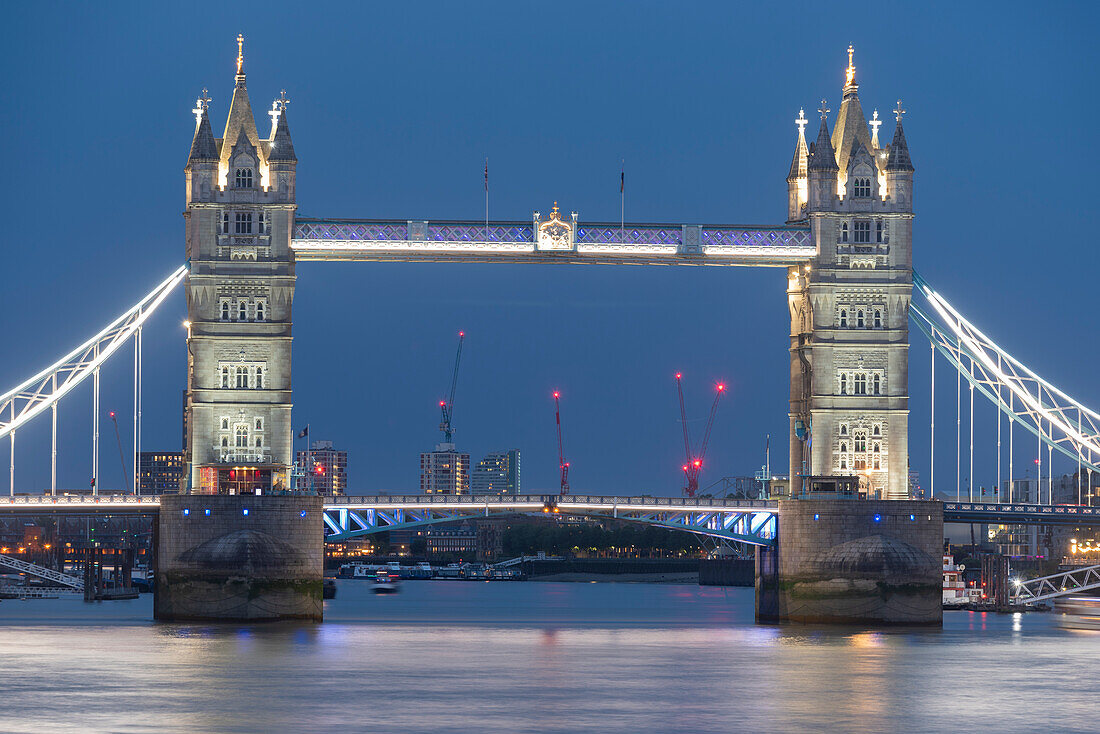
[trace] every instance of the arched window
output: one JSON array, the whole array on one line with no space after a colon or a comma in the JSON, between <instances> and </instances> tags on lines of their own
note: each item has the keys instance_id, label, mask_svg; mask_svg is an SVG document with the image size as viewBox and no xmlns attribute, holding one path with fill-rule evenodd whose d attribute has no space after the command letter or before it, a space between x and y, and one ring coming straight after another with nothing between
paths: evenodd
<instances>
[{"instance_id":1,"label":"arched window","mask_svg":"<svg viewBox=\"0 0 1100 734\"><path fill-rule=\"evenodd\" d=\"M847 377L846 373L841 373L840 378L840 395L847 395Z\"/></svg>"},{"instance_id":2,"label":"arched window","mask_svg":"<svg viewBox=\"0 0 1100 734\"><path fill-rule=\"evenodd\" d=\"M857 328L864 328L865 324L864 315L863 309L857 311Z\"/></svg>"},{"instance_id":3,"label":"arched window","mask_svg":"<svg viewBox=\"0 0 1100 734\"><path fill-rule=\"evenodd\" d=\"M866 452L866 435L862 432L857 432L854 436L854 451L858 453Z\"/></svg>"},{"instance_id":4,"label":"arched window","mask_svg":"<svg viewBox=\"0 0 1100 734\"><path fill-rule=\"evenodd\" d=\"M251 212L237 212L235 216L235 234L252 234L253 229L252 224L253 219Z\"/></svg>"},{"instance_id":5,"label":"arched window","mask_svg":"<svg viewBox=\"0 0 1100 734\"><path fill-rule=\"evenodd\" d=\"M262 446L262 438L260 437L256 437L255 440L255 447L257 448L261 448Z\"/></svg>"},{"instance_id":6,"label":"arched window","mask_svg":"<svg viewBox=\"0 0 1100 734\"><path fill-rule=\"evenodd\" d=\"M839 324L841 328L847 328L848 324L848 315L846 309L840 309L840 322Z\"/></svg>"},{"instance_id":7,"label":"arched window","mask_svg":"<svg viewBox=\"0 0 1100 734\"><path fill-rule=\"evenodd\" d=\"M841 242L846 243L848 242L848 225L846 222L841 224Z\"/></svg>"},{"instance_id":8,"label":"arched window","mask_svg":"<svg viewBox=\"0 0 1100 734\"><path fill-rule=\"evenodd\" d=\"M228 436L222 436L221 441L221 446L224 448L228 448Z\"/></svg>"},{"instance_id":9,"label":"arched window","mask_svg":"<svg viewBox=\"0 0 1100 734\"><path fill-rule=\"evenodd\" d=\"M236 441L235 444L237 448L246 448L248 445L248 428L244 425L239 425L236 427L235 436Z\"/></svg>"},{"instance_id":10,"label":"arched window","mask_svg":"<svg viewBox=\"0 0 1100 734\"><path fill-rule=\"evenodd\" d=\"M873 460L873 469L878 470L880 469L880 460L878 456L875 456Z\"/></svg>"},{"instance_id":11,"label":"arched window","mask_svg":"<svg viewBox=\"0 0 1100 734\"><path fill-rule=\"evenodd\" d=\"M224 430L228 430L229 428L229 419L227 418L222 418L221 425L221 429Z\"/></svg>"},{"instance_id":12,"label":"arched window","mask_svg":"<svg viewBox=\"0 0 1100 734\"><path fill-rule=\"evenodd\" d=\"M878 436L882 435L881 434L881 429L879 424L875 424L873 428L873 435Z\"/></svg>"},{"instance_id":13,"label":"arched window","mask_svg":"<svg viewBox=\"0 0 1100 734\"><path fill-rule=\"evenodd\" d=\"M840 425L840 435L844 436L848 434L848 426L845 422Z\"/></svg>"},{"instance_id":14,"label":"arched window","mask_svg":"<svg viewBox=\"0 0 1100 734\"><path fill-rule=\"evenodd\" d=\"M224 234L229 234L230 230L230 215L228 211L224 211L222 218L222 225L221 232Z\"/></svg>"},{"instance_id":15,"label":"arched window","mask_svg":"<svg viewBox=\"0 0 1100 734\"><path fill-rule=\"evenodd\" d=\"M876 442L875 442L872 449L873 453L879 453L880 451L880 443Z\"/></svg>"},{"instance_id":16,"label":"arched window","mask_svg":"<svg viewBox=\"0 0 1100 734\"><path fill-rule=\"evenodd\" d=\"M264 305L262 301L256 303L256 321L264 321L265 316L264 311Z\"/></svg>"},{"instance_id":17,"label":"arched window","mask_svg":"<svg viewBox=\"0 0 1100 734\"><path fill-rule=\"evenodd\" d=\"M238 321L247 321L247 302L241 301L238 307Z\"/></svg>"},{"instance_id":18,"label":"arched window","mask_svg":"<svg viewBox=\"0 0 1100 734\"><path fill-rule=\"evenodd\" d=\"M265 234L266 230L267 222L267 218L265 212L261 211L258 214L258 234Z\"/></svg>"},{"instance_id":19,"label":"arched window","mask_svg":"<svg viewBox=\"0 0 1100 734\"><path fill-rule=\"evenodd\" d=\"M228 366L223 366L221 369L221 388L229 388L230 371Z\"/></svg>"},{"instance_id":20,"label":"arched window","mask_svg":"<svg viewBox=\"0 0 1100 734\"><path fill-rule=\"evenodd\" d=\"M873 375L872 386L872 390L874 395L880 395L880 375L876 373Z\"/></svg>"},{"instance_id":21,"label":"arched window","mask_svg":"<svg viewBox=\"0 0 1100 734\"><path fill-rule=\"evenodd\" d=\"M843 441L840 445L840 453L845 454L847 453L847 443Z\"/></svg>"},{"instance_id":22,"label":"arched window","mask_svg":"<svg viewBox=\"0 0 1100 734\"><path fill-rule=\"evenodd\" d=\"M248 371L246 367L242 366L238 366L236 369L236 389L248 389Z\"/></svg>"},{"instance_id":23,"label":"arched window","mask_svg":"<svg viewBox=\"0 0 1100 734\"><path fill-rule=\"evenodd\" d=\"M255 420L255 430L260 431L263 427L262 418L257 417Z\"/></svg>"},{"instance_id":24,"label":"arched window","mask_svg":"<svg viewBox=\"0 0 1100 734\"><path fill-rule=\"evenodd\" d=\"M854 388L853 393L857 395L865 395L867 392L867 375L864 373L856 373L854 377L853 384Z\"/></svg>"},{"instance_id":25,"label":"arched window","mask_svg":"<svg viewBox=\"0 0 1100 734\"><path fill-rule=\"evenodd\" d=\"M255 374L255 389L263 389L263 371L262 367L257 367ZM877 377L876 375L876 386L877 384ZM877 392L877 386L876 388L876 394Z\"/></svg>"},{"instance_id":26,"label":"arched window","mask_svg":"<svg viewBox=\"0 0 1100 734\"><path fill-rule=\"evenodd\" d=\"M882 328L882 313L880 309L876 309L874 312L874 328Z\"/></svg>"},{"instance_id":27,"label":"arched window","mask_svg":"<svg viewBox=\"0 0 1100 734\"><path fill-rule=\"evenodd\" d=\"M252 170L248 168L237 168L235 175L235 182L236 188L252 188L253 180Z\"/></svg>"},{"instance_id":28,"label":"arched window","mask_svg":"<svg viewBox=\"0 0 1100 734\"><path fill-rule=\"evenodd\" d=\"M230 306L228 301L223 301L221 305L221 321L228 321L230 318Z\"/></svg>"},{"instance_id":29,"label":"arched window","mask_svg":"<svg viewBox=\"0 0 1100 734\"><path fill-rule=\"evenodd\" d=\"M847 457L842 456L840 460L840 469L845 470L847 469Z\"/></svg>"},{"instance_id":30,"label":"arched window","mask_svg":"<svg viewBox=\"0 0 1100 734\"><path fill-rule=\"evenodd\" d=\"M883 243L884 225L883 220L877 220L876 227L876 243Z\"/></svg>"},{"instance_id":31,"label":"arched window","mask_svg":"<svg viewBox=\"0 0 1100 734\"><path fill-rule=\"evenodd\" d=\"M853 196L856 198L869 198L871 195L871 178L859 177L854 179L853 192Z\"/></svg>"}]
</instances>

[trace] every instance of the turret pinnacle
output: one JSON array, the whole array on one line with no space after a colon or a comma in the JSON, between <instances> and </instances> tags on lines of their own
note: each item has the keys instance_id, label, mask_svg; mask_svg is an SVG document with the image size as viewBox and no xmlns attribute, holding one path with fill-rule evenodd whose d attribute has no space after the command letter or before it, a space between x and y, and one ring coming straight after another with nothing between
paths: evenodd
<instances>
[{"instance_id":1,"label":"turret pinnacle","mask_svg":"<svg viewBox=\"0 0 1100 734\"><path fill-rule=\"evenodd\" d=\"M886 167L886 171L914 171L902 125L902 117L905 111L901 106L901 100L898 100L898 106L895 110L897 122L895 132L890 146L888 159Z\"/></svg>"},{"instance_id":2,"label":"turret pinnacle","mask_svg":"<svg viewBox=\"0 0 1100 734\"><path fill-rule=\"evenodd\" d=\"M209 98L205 88L202 95L197 101L197 106L193 111L196 115L197 121L196 128L188 160L188 166L195 162L216 162L218 158L217 146L209 120Z\"/></svg>"},{"instance_id":3,"label":"turret pinnacle","mask_svg":"<svg viewBox=\"0 0 1100 734\"><path fill-rule=\"evenodd\" d=\"M853 61L854 47L848 46L849 64L847 69L842 101L832 136L832 146L838 154L838 168L846 171L851 153L855 148L852 142L857 140L873 155L876 147L871 140L866 119L862 111L858 93L858 86L855 81L855 69Z\"/></svg>"},{"instance_id":4,"label":"turret pinnacle","mask_svg":"<svg viewBox=\"0 0 1100 734\"><path fill-rule=\"evenodd\" d=\"M791 182L807 176L808 166L808 150L805 138L805 128L808 122L804 114L804 109L800 109L799 117L795 121L798 128L798 138L796 142L796 147L792 161L790 170L787 181Z\"/></svg>"},{"instance_id":5,"label":"turret pinnacle","mask_svg":"<svg viewBox=\"0 0 1100 734\"><path fill-rule=\"evenodd\" d=\"M293 162L297 161L287 122L287 105L289 101L285 96L285 90L280 101L281 109L271 141L271 149L267 158L268 162L280 161Z\"/></svg>"},{"instance_id":6,"label":"turret pinnacle","mask_svg":"<svg viewBox=\"0 0 1100 734\"><path fill-rule=\"evenodd\" d=\"M231 152L231 146L239 139L239 133L243 131L252 145L259 149L260 143L248 96L243 68L243 36L239 35L237 39L238 43L238 50L236 84L231 102L224 132L222 138L222 145L220 158L223 165L227 163Z\"/></svg>"},{"instance_id":7,"label":"turret pinnacle","mask_svg":"<svg viewBox=\"0 0 1100 734\"><path fill-rule=\"evenodd\" d=\"M818 136L813 148L808 165L809 171L826 171L835 172L839 171L828 128L827 117L829 110L826 105L826 101L822 99L821 118L821 124Z\"/></svg>"}]
</instances>

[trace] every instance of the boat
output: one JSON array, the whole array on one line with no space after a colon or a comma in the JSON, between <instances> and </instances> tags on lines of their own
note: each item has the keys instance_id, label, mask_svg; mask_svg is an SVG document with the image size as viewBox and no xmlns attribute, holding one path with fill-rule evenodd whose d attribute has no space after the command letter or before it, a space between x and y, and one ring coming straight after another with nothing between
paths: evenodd
<instances>
[{"instance_id":1,"label":"boat","mask_svg":"<svg viewBox=\"0 0 1100 734\"><path fill-rule=\"evenodd\" d=\"M400 578L387 569L379 569L373 579L373 592L377 594L391 594L399 591L400 585Z\"/></svg>"},{"instance_id":2,"label":"boat","mask_svg":"<svg viewBox=\"0 0 1100 734\"><path fill-rule=\"evenodd\" d=\"M972 602L981 602L981 590L973 587L968 587L962 577L965 566L961 564L955 564L953 555L943 554L943 572L942 605L944 609L961 608Z\"/></svg>"},{"instance_id":3,"label":"boat","mask_svg":"<svg viewBox=\"0 0 1100 734\"><path fill-rule=\"evenodd\" d=\"M1060 598L1055 601L1055 612L1059 614L1057 621L1059 626L1070 629L1091 630L1100 630L1100 597L1091 596L1080 594L1075 594Z\"/></svg>"}]
</instances>

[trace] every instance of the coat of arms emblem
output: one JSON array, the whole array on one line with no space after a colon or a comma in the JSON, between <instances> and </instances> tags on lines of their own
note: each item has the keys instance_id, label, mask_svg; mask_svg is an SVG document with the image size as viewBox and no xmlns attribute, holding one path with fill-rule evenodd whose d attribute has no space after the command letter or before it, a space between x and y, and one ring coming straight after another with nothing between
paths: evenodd
<instances>
[{"instance_id":1,"label":"coat of arms emblem","mask_svg":"<svg viewBox=\"0 0 1100 734\"><path fill-rule=\"evenodd\" d=\"M573 226L562 219L556 201L548 220L538 224L537 244L538 250L573 250Z\"/></svg>"}]
</instances>

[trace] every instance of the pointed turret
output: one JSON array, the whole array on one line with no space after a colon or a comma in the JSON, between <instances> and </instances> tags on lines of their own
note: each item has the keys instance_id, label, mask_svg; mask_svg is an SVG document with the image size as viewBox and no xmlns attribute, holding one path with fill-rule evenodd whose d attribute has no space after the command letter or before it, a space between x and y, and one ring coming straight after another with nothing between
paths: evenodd
<instances>
[{"instance_id":1,"label":"pointed turret","mask_svg":"<svg viewBox=\"0 0 1100 734\"><path fill-rule=\"evenodd\" d=\"M268 157L268 162L282 161L297 162L287 120L287 105L289 101L285 97L285 90L282 97L279 101L281 108L271 140L271 147Z\"/></svg>"},{"instance_id":2,"label":"pointed turret","mask_svg":"<svg viewBox=\"0 0 1100 734\"><path fill-rule=\"evenodd\" d=\"M901 116L899 114L893 139L890 145L888 159L886 167L886 171L906 171L911 172L915 170L912 164L905 137L901 120Z\"/></svg>"},{"instance_id":3,"label":"pointed turret","mask_svg":"<svg viewBox=\"0 0 1100 734\"><path fill-rule=\"evenodd\" d=\"M849 64L846 70L846 80L843 90L843 97L831 141L834 149L838 154L838 166L840 171L847 171L849 158L854 149L853 142L857 140L873 155L875 148L868 130L868 125L858 97L858 85L855 80L855 69L853 61L854 47L848 46Z\"/></svg>"},{"instance_id":4,"label":"pointed turret","mask_svg":"<svg viewBox=\"0 0 1100 734\"><path fill-rule=\"evenodd\" d=\"M824 107L825 101L823 100L821 123L818 136L809 159L808 171L822 171L835 172L839 170L834 149L830 137L826 115L829 110Z\"/></svg>"},{"instance_id":5,"label":"pointed turret","mask_svg":"<svg viewBox=\"0 0 1100 734\"><path fill-rule=\"evenodd\" d=\"M789 203L788 212L788 221L798 221L804 216L802 210L807 201L808 193L808 166L809 156L805 136L805 128L808 122L804 113L804 109L800 109L799 116L795 121L798 131L796 146L787 179Z\"/></svg>"},{"instance_id":6,"label":"pointed turret","mask_svg":"<svg viewBox=\"0 0 1100 734\"><path fill-rule=\"evenodd\" d=\"M243 36L238 35L239 52L237 62L237 73L235 77L236 84L231 101L225 129L222 139L222 146L220 160L223 166L228 162L231 152L231 148L239 138L239 134L243 131L253 146L260 150L260 142L250 103L246 86L246 77L243 70Z\"/></svg>"},{"instance_id":7,"label":"pointed turret","mask_svg":"<svg viewBox=\"0 0 1100 734\"><path fill-rule=\"evenodd\" d=\"M195 113L199 119L194 136L188 159L188 167L199 162L217 162L219 158L217 147L210 123L209 118L208 106L201 99Z\"/></svg>"}]
</instances>

